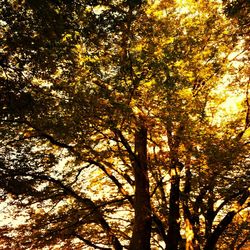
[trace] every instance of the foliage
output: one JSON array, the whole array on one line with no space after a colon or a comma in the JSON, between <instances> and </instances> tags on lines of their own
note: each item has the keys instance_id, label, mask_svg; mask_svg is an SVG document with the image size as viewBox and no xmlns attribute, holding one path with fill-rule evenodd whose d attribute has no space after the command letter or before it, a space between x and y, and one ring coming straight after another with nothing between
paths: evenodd
<instances>
[{"instance_id":1,"label":"foliage","mask_svg":"<svg viewBox=\"0 0 250 250\"><path fill-rule=\"evenodd\" d=\"M81 0L35 1L1 0L0 20L1 38L0 60L1 94L1 145L0 176L1 202L9 207L8 214L18 222L1 226L1 249L67 249L216 249L233 249L247 244L247 232L249 216L249 145L250 107L247 68L248 57L246 27L227 17L218 1L129 1ZM230 98L235 102L235 106L229 103Z\"/></svg>"}]
</instances>

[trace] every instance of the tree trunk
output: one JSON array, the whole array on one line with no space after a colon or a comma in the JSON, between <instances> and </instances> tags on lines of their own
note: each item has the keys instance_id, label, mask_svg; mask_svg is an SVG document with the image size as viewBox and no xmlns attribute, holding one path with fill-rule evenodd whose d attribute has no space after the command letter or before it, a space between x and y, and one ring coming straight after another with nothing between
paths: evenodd
<instances>
[{"instance_id":1,"label":"tree trunk","mask_svg":"<svg viewBox=\"0 0 250 250\"><path fill-rule=\"evenodd\" d=\"M135 216L133 232L129 248L129 250L150 250L151 225L151 208L150 203L149 182L147 170L147 129L142 126L136 134L135 139L135 146L136 158L134 163L135 187L135 200L134 202Z\"/></svg>"},{"instance_id":2,"label":"tree trunk","mask_svg":"<svg viewBox=\"0 0 250 250\"><path fill-rule=\"evenodd\" d=\"M185 222L186 231L185 234L185 250L200 250L200 247L198 246L196 238L197 238L197 235L196 231L197 231L195 223L195 217L194 213L190 211L189 204L189 200L191 189L191 180L192 176L190 168L191 157L189 156L187 162L185 166L186 171L185 172L185 178L184 195L182 198L183 211Z\"/></svg>"},{"instance_id":3,"label":"tree trunk","mask_svg":"<svg viewBox=\"0 0 250 250\"><path fill-rule=\"evenodd\" d=\"M179 178L177 167L175 163L173 163L171 167L171 187L170 192L169 213L169 219L168 217L169 225L168 234L167 239L168 237L168 243L166 247L167 250L177 250L181 238L180 233L180 227L179 220L180 216L179 209L179 196L180 190L179 192L180 176Z\"/></svg>"}]
</instances>

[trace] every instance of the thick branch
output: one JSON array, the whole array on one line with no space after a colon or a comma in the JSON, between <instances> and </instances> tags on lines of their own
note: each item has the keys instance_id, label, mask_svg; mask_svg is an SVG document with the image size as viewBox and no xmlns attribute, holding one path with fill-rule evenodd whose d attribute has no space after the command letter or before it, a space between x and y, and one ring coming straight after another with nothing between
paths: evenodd
<instances>
[{"instance_id":1,"label":"thick branch","mask_svg":"<svg viewBox=\"0 0 250 250\"><path fill-rule=\"evenodd\" d=\"M138 160L136 155L133 151L131 147L126 139L120 130L116 128L112 128L112 130L115 134L116 136L117 134L118 138L120 138L122 144L125 148L129 154L129 159L130 157L131 162L133 162L137 160Z\"/></svg>"},{"instance_id":2,"label":"thick branch","mask_svg":"<svg viewBox=\"0 0 250 250\"><path fill-rule=\"evenodd\" d=\"M234 217L238 212L239 211L234 210L229 212L226 215L220 222L212 233L207 240L204 250L210 250L215 249L217 242L219 238L225 230L227 227L232 221ZM238 203L241 209L242 206L248 198L249 196L249 192L250 191L246 190L243 195L239 198Z\"/></svg>"},{"instance_id":3,"label":"thick branch","mask_svg":"<svg viewBox=\"0 0 250 250\"><path fill-rule=\"evenodd\" d=\"M91 160L88 162L99 167L113 182L118 188L118 189L122 194L123 195L129 200L132 205L133 203L132 195L131 197L127 192L123 187L123 186L118 180L115 176L110 173L109 172L104 165L99 162L92 160Z\"/></svg>"}]
</instances>

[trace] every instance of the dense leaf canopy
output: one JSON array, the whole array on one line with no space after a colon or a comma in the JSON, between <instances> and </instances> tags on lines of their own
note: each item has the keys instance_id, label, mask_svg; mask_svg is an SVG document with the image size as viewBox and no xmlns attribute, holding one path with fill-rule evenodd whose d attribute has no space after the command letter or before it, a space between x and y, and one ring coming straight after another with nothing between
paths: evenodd
<instances>
[{"instance_id":1,"label":"dense leaf canopy","mask_svg":"<svg viewBox=\"0 0 250 250\"><path fill-rule=\"evenodd\" d=\"M249 52L247 47L249 40L249 1L184 1L80 0L69 1L65 0L0 0L0 102L1 106L0 179L0 206L3 212L0 227L0 249L126 249L133 250L166 249L172 250L183 249L242 249L248 245L249 215L249 163L250 106L248 77Z\"/></svg>"}]
</instances>

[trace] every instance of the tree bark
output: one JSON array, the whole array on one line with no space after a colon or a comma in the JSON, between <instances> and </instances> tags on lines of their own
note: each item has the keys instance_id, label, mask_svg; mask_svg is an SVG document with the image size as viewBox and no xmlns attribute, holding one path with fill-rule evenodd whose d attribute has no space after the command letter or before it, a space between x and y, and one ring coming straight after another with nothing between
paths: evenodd
<instances>
[{"instance_id":1,"label":"tree bark","mask_svg":"<svg viewBox=\"0 0 250 250\"><path fill-rule=\"evenodd\" d=\"M150 250L151 225L152 221L151 214L150 198L149 185L149 181L147 169L147 130L145 127L141 127L136 133L135 138L135 146L136 158L133 165L134 170L135 182L135 198L134 202L135 216L133 231L131 240L129 250Z\"/></svg>"},{"instance_id":2,"label":"tree bark","mask_svg":"<svg viewBox=\"0 0 250 250\"><path fill-rule=\"evenodd\" d=\"M183 211L185 222L186 229L185 236L185 250L200 250L200 249L197 238L197 219L197 215L192 212L191 211L189 207L189 202L188 198L190 197L191 187L191 178L192 176L190 168L190 156L188 161L185 166L186 169L185 174L185 178L184 195L182 199Z\"/></svg>"},{"instance_id":3,"label":"tree bark","mask_svg":"<svg viewBox=\"0 0 250 250\"><path fill-rule=\"evenodd\" d=\"M169 222L169 226L167 238L168 238L168 243L166 247L167 250L177 250L181 238L180 233L180 227L179 220L180 216L179 209L179 199L180 193L179 188L180 182L180 178L177 172L177 167L175 163L173 163L171 167L171 186L170 193L169 212L169 216L168 220Z\"/></svg>"}]
</instances>

